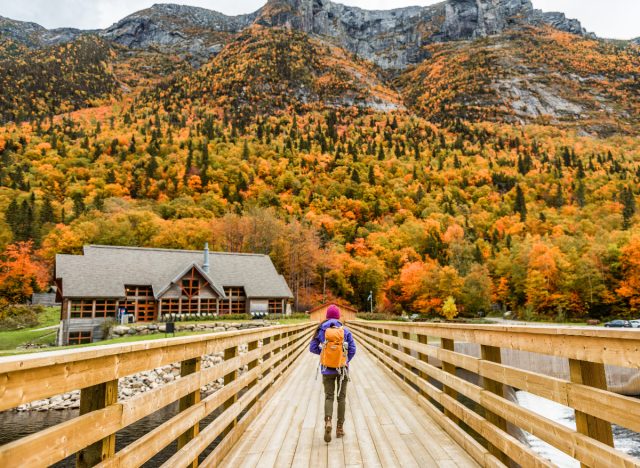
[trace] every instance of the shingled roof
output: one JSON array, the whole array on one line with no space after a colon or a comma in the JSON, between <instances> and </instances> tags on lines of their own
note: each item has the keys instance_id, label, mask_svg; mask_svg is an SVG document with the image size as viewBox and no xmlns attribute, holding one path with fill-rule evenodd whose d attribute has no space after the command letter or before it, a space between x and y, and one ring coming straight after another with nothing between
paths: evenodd
<instances>
[{"instance_id":1,"label":"shingled roof","mask_svg":"<svg viewBox=\"0 0 640 468\"><path fill-rule=\"evenodd\" d=\"M90 245L84 247L84 255L56 255L56 278L62 280L62 294L68 298L125 298L125 285L151 285L156 298L180 274L194 264L203 271L204 251L196 251L127 247ZM244 287L247 298L292 298L292 294L284 278L278 274L269 256L254 254L211 252L208 276L215 288L220 290L224 287Z\"/></svg>"}]
</instances>

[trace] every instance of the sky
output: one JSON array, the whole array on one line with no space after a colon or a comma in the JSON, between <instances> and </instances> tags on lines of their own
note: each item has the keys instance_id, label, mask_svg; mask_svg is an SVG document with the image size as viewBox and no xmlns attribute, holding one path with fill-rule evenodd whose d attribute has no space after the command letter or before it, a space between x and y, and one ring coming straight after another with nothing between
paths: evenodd
<instances>
[{"instance_id":1,"label":"sky","mask_svg":"<svg viewBox=\"0 0 640 468\"><path fill-rule=\"evenodd\" d=\"M172 0L6 0L0 0L0 15L18 20L35 22L48 28L63 27L74 27L84 29L98 29L107 27L127 15L156 3L165 2L169 4ZM533 0L534 6L545 11L562 11L569 17L579 19L587 30L594 32L600 37L622 39L629 39L640 36L640 0ZM208 8L230 15L236 15L255 11L264 4L266 0L173 0L176 3L180 3ZM442 0L333 0L339 3L370 9L387 9L413 5L425 5L437 3Z\"/></svg>"}]
</instances>

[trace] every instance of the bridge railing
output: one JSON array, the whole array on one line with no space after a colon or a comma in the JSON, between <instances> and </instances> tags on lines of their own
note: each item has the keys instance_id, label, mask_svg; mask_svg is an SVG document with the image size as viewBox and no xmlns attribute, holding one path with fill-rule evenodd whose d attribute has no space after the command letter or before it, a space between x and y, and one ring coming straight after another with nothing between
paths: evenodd
<instances>
[{"instance_id":1,"label":"bridge railing","mask_svg":"<svg viewBox=\"0 0 640 468\"><path fill-rule=\"evenodd\" d=\"M105 346L44 353L0 359L0 412L27 403L80 389L80 415L62 423L9 443L0 447L0 467L48 466L76 454L76 466L140 466L177 439L177 452L162 466L197 466L199 455L217 439L217 447L202 461L201 466L215 466L232 446L277 388L283 374L306 347L315 324L299 324ZM181 378L126 400L118 399L118 378L180 362ZM175 402L179 402L179 413L117 452L115 442L118 431ZM224 352L224 361L206 369L201 367L202 356ZM223 378L224 387L201 399L201 387ZM200 422L217 410L217 415L213 421L200 430ZM246 344L246 352L239 354L239 347Z\"/></svg>"},{"instance_id":2,"label":"bridge railing","mask_svg":"<svg viewBox=\"0 0 640 468\"><path fill-rule=\"evenodd\" d=\"M522 466L552 466L549 461L533 451L518 435L518 428L535 436L581 462L582 466L601 467L605 466L640 467L640 461L613 448L612 423L640 433L640 400L607 391L605 364L640 369L640 332L565 327L493 326L352 321L348 325L363 346L378 359L406 392L423 408L463 447L483 466L509 465L514 462ZM501 364L502 349L518 350L560 357L569 360L570 379L561 379ZM506 397L506 385L575 409L576 430L553 421ZM474 343L480 346L480 358L454 351L456 343ZM466 371L467 379L457 375L457 368Z\"/></svg>"}]
</instances>

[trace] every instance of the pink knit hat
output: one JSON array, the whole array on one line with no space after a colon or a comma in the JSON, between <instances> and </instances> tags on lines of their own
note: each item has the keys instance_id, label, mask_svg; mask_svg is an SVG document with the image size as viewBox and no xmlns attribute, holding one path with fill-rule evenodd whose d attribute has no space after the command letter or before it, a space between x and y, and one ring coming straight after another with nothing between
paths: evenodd
<instances>
[{"instance_id":1,"label":"pink knit hat","mask_svg":"<svg viewBox=\"0 0 640 468\"><path fill-rule=\"evenodd\" d=\"M334 304L331 304L328 308L326 314L326 319L334 319L339 320L340 318L340 311L339 307Z\"/></svg>"}]
</instances>

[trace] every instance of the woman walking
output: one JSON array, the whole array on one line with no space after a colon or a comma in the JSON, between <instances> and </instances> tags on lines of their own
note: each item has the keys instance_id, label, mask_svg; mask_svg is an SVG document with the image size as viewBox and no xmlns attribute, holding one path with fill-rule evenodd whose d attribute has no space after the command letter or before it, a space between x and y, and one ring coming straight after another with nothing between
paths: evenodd
<instances>
[{"instance_id":1,"label":"woman walking","mask_svg":"<svg viewBox=\"0 0 640 468\"><path fill-rule=\"evenodd\" d=\"M331 441L332 419L335 395L337 394L337 415L336 438L344 437L344 420L345 416L347 384L349 380L349 364L356 352L356 346L352 334L340 321L340 308L333 304L328 307L326 314L326 320L320 324L310 344L310 352L320 355L320 369L322 376L325 395L324 413L325 419L325 428L324 439L327 443Z\"/></svg>"}]
</instances>

